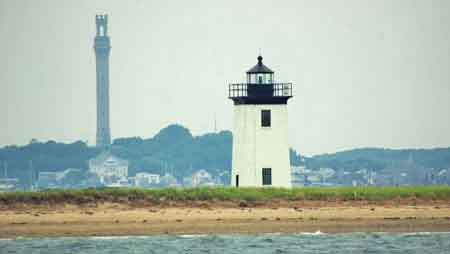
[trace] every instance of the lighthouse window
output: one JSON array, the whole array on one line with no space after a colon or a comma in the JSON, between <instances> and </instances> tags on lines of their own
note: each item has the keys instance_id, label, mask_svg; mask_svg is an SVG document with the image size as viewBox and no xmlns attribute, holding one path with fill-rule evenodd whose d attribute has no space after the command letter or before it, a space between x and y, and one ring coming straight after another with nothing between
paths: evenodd
<instances>
[{"instance_id":1,"label":"lighthouse window","mask_svg":"<svg viewBox=\"0 0 450 254\"><path fill-rule=\"evenodd\" d=\"M272 185L272 179L271 168L263 168L262 171L262 177L263 185Z\"/></svg>"},{"instance_id":2,"label":"lighthouse window","mask_svg":"<svg viewBox=\"0 0 450 254\"><path fill-rule=\"evenodd\" d=\"M261 126L264 127L270 127L271 125L271 111L269 110L262 110L261 113Z\"/></svg>"}]
</instances>

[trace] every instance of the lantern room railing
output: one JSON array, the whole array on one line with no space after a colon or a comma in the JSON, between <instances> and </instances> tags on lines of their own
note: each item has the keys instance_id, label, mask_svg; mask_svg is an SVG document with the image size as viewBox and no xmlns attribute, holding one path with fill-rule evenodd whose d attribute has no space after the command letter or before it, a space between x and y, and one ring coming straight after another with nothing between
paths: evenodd
<instances>
[{"instance_id":1,"label":"lantern room railing","mask_svg":"<svg viewBox=\"0 0 450 254\"><path fill-rule=\"evenodd\" d=\"M292 97L292 83L284 83L262 84L240 83L236 83L234 84L229 84L229 98L258 97Z\"/></svg>"}]
</instances>

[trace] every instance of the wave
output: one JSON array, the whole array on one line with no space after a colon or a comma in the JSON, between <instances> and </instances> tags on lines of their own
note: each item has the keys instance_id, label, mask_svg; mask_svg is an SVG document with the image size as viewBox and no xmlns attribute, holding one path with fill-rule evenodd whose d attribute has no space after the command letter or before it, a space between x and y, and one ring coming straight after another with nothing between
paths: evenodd
<instances>
[{"instance_id":1,"label":"wave","mask_svg":"<svg viewBox=\"0 0 450 254\"><path fill-rule=\"evenodd\" d=\"M207 235L209 234L184 234L182 235L177 235L178 237L185 238L200 238L210 236L214 234Z\"/></svg>"},{"instance_id":2,"label":"wave","mask_svg":"<svg viewBox=\"0 0 450 254\"><path fill-rule=\"evenodd\" d=\"M315 232L306 232L296 233L296 235L326 235L326 233L324 233L319 230Z\"/></svg>"},{"instance_id":3,"label":"wave","mask_svg":"<svg viewBox=\"0 0 450 254\"><path fill-rule=\"evenodd\" d=\"M152 237L151 235L141 235L143 236L135 235L127 235L123 236L92 236L88 237L88 238L96 240L109 240L126 239L131 239L129 238L138 239L144 239Z\"/></svg>"},{"instance_id":4,"label":"wave","mask_svg":"<svg viewBox=\"0 0 450 254\"><path fill-rule=\"evenodd\" d=\"M408 233L399 233L400 235L407 236L424 235L429 235L446 234L450 234L450 232L410 232Z\"/></svg>"}]
</instances>

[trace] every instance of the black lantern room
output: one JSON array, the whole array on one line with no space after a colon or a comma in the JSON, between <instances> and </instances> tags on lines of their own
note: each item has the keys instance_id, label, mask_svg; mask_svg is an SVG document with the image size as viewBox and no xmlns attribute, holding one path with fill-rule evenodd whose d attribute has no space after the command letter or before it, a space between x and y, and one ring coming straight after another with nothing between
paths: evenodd
<instances>
[{"instance_id":1,"label":"black lantern room","mask_svg":"<svg viewBox=\"0 0 450 254\"><path fill-rule=\"evenodd\" d=\"M257 61L258 60L257 64L252 68L246 72L247 83L241 83L229 84L229 98L233 100L235 105L244 104L286 104L288 99L292 97L292 83L274 83L274 72L262 63L263 57L258 55Z\"/></svg>"},{"instance_id":2,"label":"black lantern room","mask_svg":"<svg viewBox=\"0 0 450 254\"><path fill-rule=\"evenodd\" d=\"M261 57L263 56L258 56L257 61L258 59L258 63L254 67L247 71L247 83L258 84L269 84L273 83L273 80L274 72L262 63L263 58Z\"/></svg>"}]
</instances>

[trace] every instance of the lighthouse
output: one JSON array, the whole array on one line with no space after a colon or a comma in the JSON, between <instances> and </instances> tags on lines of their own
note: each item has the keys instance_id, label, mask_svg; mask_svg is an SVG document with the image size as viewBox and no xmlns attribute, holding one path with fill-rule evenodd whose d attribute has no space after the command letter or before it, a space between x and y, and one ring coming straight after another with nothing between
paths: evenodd
<instances>
[{"instance_id":1,"label":"lighthouse","mask_svg":"<svg viewBox=\"0 0 450 254\"><path fill-rule=\"evenodd\" d=\"M288 138L288 121L287 102L292 96L292 83L276 83L273 71L263 64L263 56L258 56L256 65L246 72L246 82L229 84L229 97L233 102L233 141L231 186L244 186L263 187L261 186L291 187L291 179Z\"/></svg>"},{"instance_id":2,"label":"lighthouse","mask_svg":"<svg viewBox=\"0 0 450 254\"><path fill-rule=\"evenodd\" d=\"M94 47L96 58L96 78L97 112L97 122L96 145L99 147L105 147L110 145L111 141L110 127L109 96L109 57L111 48L110 43L110 39L107 32L107 23L108 19L107 15L96 15L96 33Z\"/></svg>"}]
</instances>

